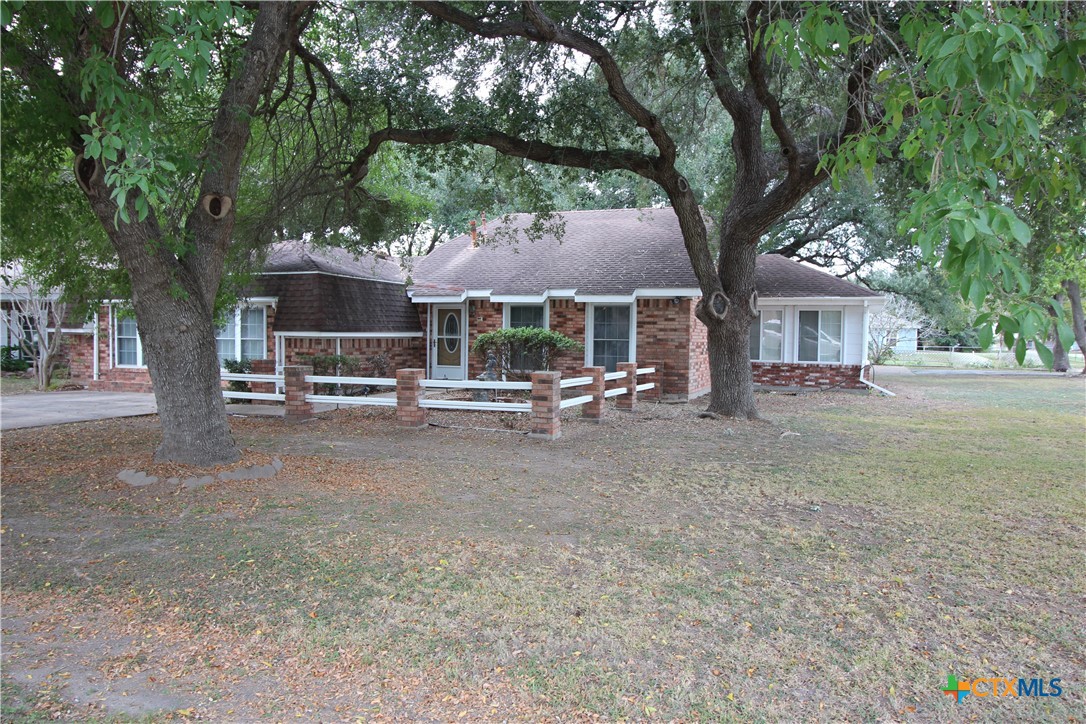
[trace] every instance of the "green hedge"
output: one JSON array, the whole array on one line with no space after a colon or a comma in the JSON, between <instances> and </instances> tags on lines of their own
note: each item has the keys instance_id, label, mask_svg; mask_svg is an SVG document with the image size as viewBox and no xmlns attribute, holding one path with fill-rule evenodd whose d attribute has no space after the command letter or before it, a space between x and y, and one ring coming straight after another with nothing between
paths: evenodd
<instances>
[{"instance_id":1,"label":"green hedge","mask_svg":"<svg viewBox=\"0 0 1086 724\"><path fill-rule=\"evenodd\" d=\"M550 330L533 327L503 329L479 335L472 346L472 351L485 361L492 350L497 362L496 374L516 377L538 370L550 370L558 358L565 354L583 351L583 345L564 334Z\"/></svg>"}]
</instances>

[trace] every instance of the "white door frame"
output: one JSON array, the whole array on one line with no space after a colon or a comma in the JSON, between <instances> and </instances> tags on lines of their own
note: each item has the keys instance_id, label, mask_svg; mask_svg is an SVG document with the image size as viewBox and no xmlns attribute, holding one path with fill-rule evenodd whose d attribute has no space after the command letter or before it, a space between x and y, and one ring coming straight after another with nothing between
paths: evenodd
<instances>
[{"instance_id":1,"label":"white door frame","mask_svg":"<svg viewBox=\"0 0 1086 724\"><path fill-rule=\"evenodd\" d=\"M436 379L464 380L467 376L467 364L468 316L465 303L458 304L432 304L430 308L429 320L430 332L430 367L428 371L428 377ZM453 309L460 312L460 363L458 367L438 364L438 352L437 347L440 343L438 325L440 310Z\"/></svg>"}]
</instances>

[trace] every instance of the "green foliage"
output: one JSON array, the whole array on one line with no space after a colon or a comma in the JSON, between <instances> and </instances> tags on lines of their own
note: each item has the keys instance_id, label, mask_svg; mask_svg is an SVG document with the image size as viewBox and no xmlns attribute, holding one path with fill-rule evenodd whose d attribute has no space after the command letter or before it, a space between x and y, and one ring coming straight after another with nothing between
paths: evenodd
<instances>
[{"instance_id":1,"label":"green foliage","mask_svg":"<svg viewBox=\"0 0 1086 724\"><path fill-rule=\"evenodd\" d=\"M21 358L21 350L18 345L0 347L0 371L9 372L24 372L30 368L30 362Z\"/></svg>"},{"instance_id":2,"label":"green foliage","mask_svg":"<svg viewBox=\"0 0 1086 724\"><path fill-rule=\"evenodd\" d=\"M251 360L246 359L242 360L226 359L220 361L223 367L228 373L237 374L248 374L252 373L252 367ZM228 390L235 392L250 392L251 388L248 382L241 380L232 380L228 382ZM232 399L232 403L248 404L252 401L245 399Z\"/></svg>"},{"instance_id":3,"label":"green foliage","mask_svg":"<svg viewBox=\"0 0 1086 724\"><path fill-rule=\"evenodd\" d=\"M480 334L472 345L472 351L485 360L492 351L497 361L497 374L513 375L534 370L550 370L557 359L565 354L582 351L584 348L582 344L559 332L535 327L502 329ZM531 369L527 370L523 369L526 362Z\"/></svg>"}]
</instances>

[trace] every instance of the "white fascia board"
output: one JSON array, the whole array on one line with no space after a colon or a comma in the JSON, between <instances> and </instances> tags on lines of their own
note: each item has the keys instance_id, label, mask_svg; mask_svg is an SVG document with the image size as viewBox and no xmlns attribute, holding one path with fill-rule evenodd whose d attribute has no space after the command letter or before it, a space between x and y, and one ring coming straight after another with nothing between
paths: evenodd
<instances>
[{"instance_id":1,"label":"white fascia board","mask_svg":"<svg viewBox=\"0 0 1086 724\"><path fill-rule=\"evenodd\" d=\"M492 295L489 300L496 303L525 304L542 304L546 302L548 298L548 293L542 293L544 294L532 295Z\"/></svg>"},{"instance_id":2,"label":"white fascia board","mask_svg":"<svg viewBox=\"0 0 1086 724\"><path fill-rule=\"evenodd\" d=\"M468 290L464 293L467 299L489 299L493 301L491 296L492 290L486 289L488 290Z\"/></svg>"},{"instance_id":3,"label":"white fascia board","mask_svg":"<svg viewBox=\"0 0 1086 724\"><path fill-rule=\"evenodd\" d=\"M602 304L631 304L635 302L635 297L633 294L627 295L593 295L589 294L581 295L579 294L574 296L574 302L580 302Z\"/></svg>"},{"instance_id":4,"label":"white fascia board","mask_svg":"<svg viewBox=\"0 0 1086 724\"><path fill-rule=\"evenodd\" d=\"M650 288L640 289L634 291L635 298L664 298L687 297L698 297L702 296L702 291L698 288Z\"/></svg>"},{"instance_id":5,"label":"white fascia board","mask_svg":"<svg viewBox=\"0 0 1086 724\"><path fill-rule=\"evenodd\" d=\"M884 304L883 297L767 297L761 296L758 301L759 307L775 307L787 305L828 306L858 306Z\"/></svg>"},{"instance_id":6,"label":"white fascia board","mask_svg":"<svg viewBox=\"0 0 1086 724\"><path fill-rule=\"evenodd\" d=\"M417 338L423 337L423 332L417 331L362 333L339 333L315 331L286 331L282 332L273 332L273 336L287 338L319 338L342 339L384 339Z\"/></svg>"},{"instance_id":7,"label":"white fascia board","mask_svg":"<svg viewBox=\"0 0 1086 724\"><path fill-rule=\"evenodd\" d=\"M462 293L458 295L443 295L439 296L433 295L424 295L416 297L409 292L409 297L412 302L420 304L437 304L460 303L466 300L466 293Z\"/></svg>"},{"instance_id":8,"label":"white fascia board","mask_svg":"<svg viewBox=\"0 0 1086 724\"><path fill-rule=\"evenodd\" d=\"M573 287L568 289L550 289L546 291L546 296L551 299L568 299L572 298L575 299L577 290Z\"/></svg>"}]
</instances>

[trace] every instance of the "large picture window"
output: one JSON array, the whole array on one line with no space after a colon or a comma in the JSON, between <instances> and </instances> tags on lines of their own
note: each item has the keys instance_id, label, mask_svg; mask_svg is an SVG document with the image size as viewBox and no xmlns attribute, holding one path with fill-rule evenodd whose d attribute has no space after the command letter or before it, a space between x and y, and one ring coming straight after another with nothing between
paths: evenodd
<instances>
[{"instance_id":1,"label":"large picture window","mask_svg":"<svg viewBox=\"0 0 1086 724\"><path fill-rule=\"evenodd\" d=\"M609 372L615 371L618 363L630 361L632 309L630 305L593 305L591 317L591 365L603 367Z\"/></svg>"},{"instance_id":2,"label":"large picture window","mask_svg":"<svg viewBox=\"0 0 1086 724\"><path fill-rule=\"evenodd\" d=\"M115 343L116 365L121 366L135 367L143 366L142 351L135 318L130 316L124 316L118 315L115 320Z\"/></svg>"},{"instance_id":3,"label":"large picture window","mask_svg":"<svg viewBox=\"0 0 1086 724\"><path fill-rule=\"evenodd\" d=\"M799 312L799 321L800 331L798 360L802 362L841 362L842 356L843 322L842 324L842 311L814 310Z\"/></svg>"},{"instance_id":4,"label":"large picture window","mask_svg":"<svg viewBox=\"0 0 1086 724\"><path fill-rule=\"evenodd\" d=\"M220 366L226 360L264 359L267 355L266 326L266 309L262 307L247 307L234 310L222 326L217 329L216 343Z\"/></svg>"},{"instance_id":5,"label":"large picture window","mask_svg":"<svg viewBox=\"0 0 1086 724\"><path fill-rule=\"evenodd\" d=\"M750 331L750 358L754 361L765 361L778 362L782 360L783 340L783 310L762 310L751 324Z\"/></svg>"}]
</instances>

